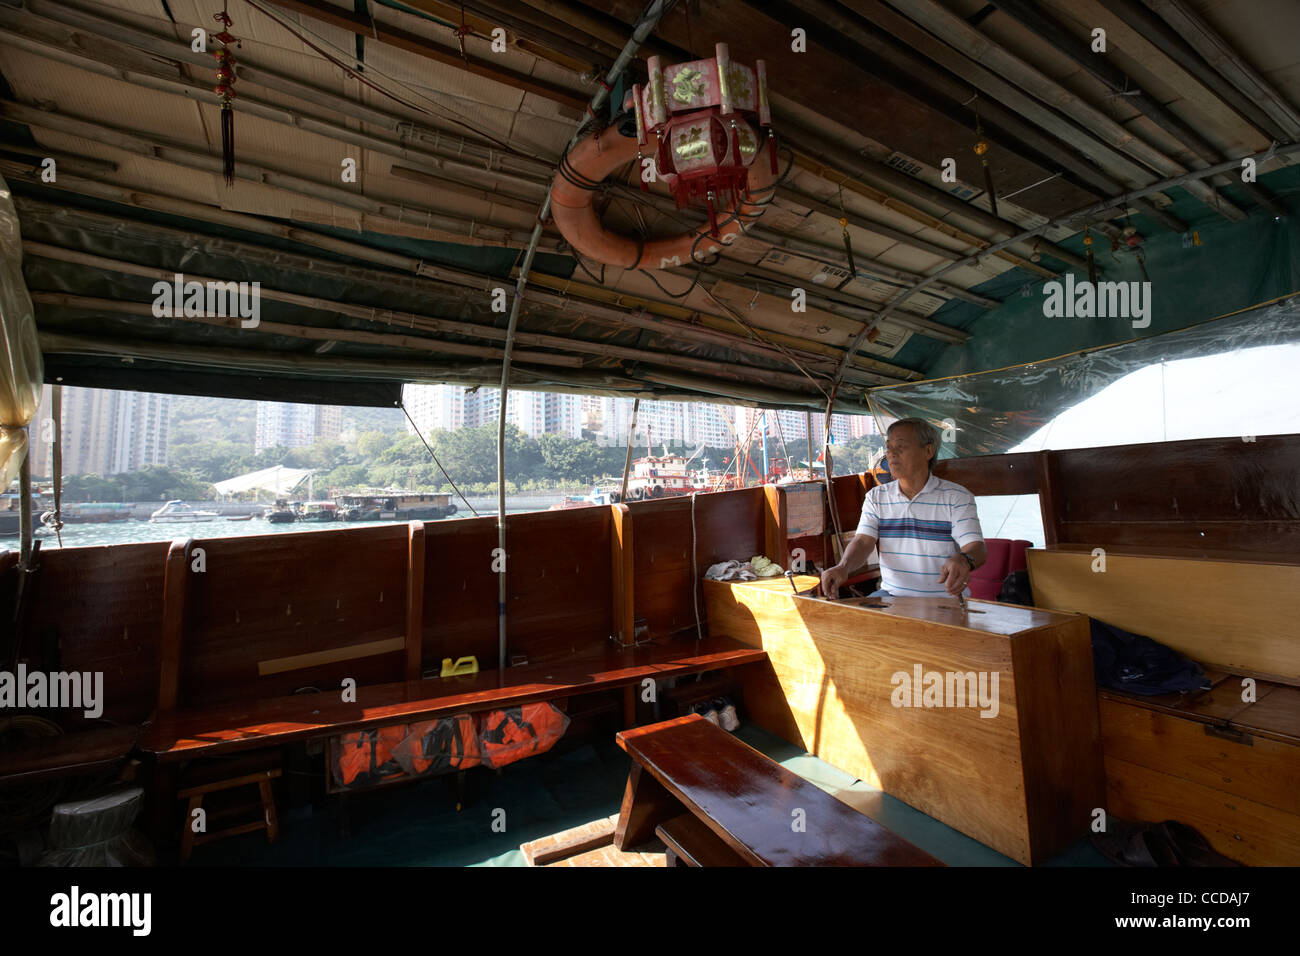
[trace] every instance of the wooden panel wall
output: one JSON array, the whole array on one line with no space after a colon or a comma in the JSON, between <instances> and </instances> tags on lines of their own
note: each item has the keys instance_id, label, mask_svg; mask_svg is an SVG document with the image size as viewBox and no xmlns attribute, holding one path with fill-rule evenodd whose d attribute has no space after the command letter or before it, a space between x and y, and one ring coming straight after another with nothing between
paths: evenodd
<instances>
[{"instance_id":1,"label":"wooden panel wall","mask_svg":"<svg viewBox=\"0 0 1300 956\"><path fill-rule=\"evenodd\" d=\"M59 549L42 547L39 570L32 589L23 646L26 658L37 661L43 633L57 641L58 661L41 661L45 669L104 672L104 718L120 723L135 723L146 719L155 706L162 611L163 574L168 541L113 546ZM60 713L58 720L71 730L85 722L81 711Z\"/></svg>"},{"instance_id":2,"label":"wooden panel wall","mask_svg":"<svg viewBox=\"0 0 1300 956\"><path fill-rule=\"evenodd\" d=\"M1055 452L1060 544L1139 550L1178 550L1209 557L1219 554L1291 554L1290 560L1300 560L1300 435L1261 436L1248 443L1239 438L1187 441Z\"/></svg>"},{"instance_id":3,"label":"wooden panel wall","mask_svg":"<svg viewBox=\"0 0 1300 956\"><path fill-rule=\"evenodd\" d=\"M706 582L711 631L766 650L773 671L746 675L745 698L756 720L823 759L1023 863L1039 863L1062 851L1087 829L1092 809L1104 804L1101 746L1087 626L1083 618L977 601L981 615L967 615L923 599L896 599L887 612L793 596L783 582ZM999 673L997 715L982 718L977 707L896 707L894 673L912 675L919 664L925 672ZM756 691L765 697L759 707L749 704Z\"/></svg>"},{"instance_id":4,"label":"wooden panel wall","mask_svg":"<svg viewBox=\"0 0 1300 956\"><path fill-rule=\"evenodd\" d=\"M711 564L732 559L746 560L764 550L766 537L765 514L768 505L762 487L696 496L695 527L697 581L692 579L691 542L691 499L675 498L632 503L629 507L635 533L635 617L647 619L651 637L658 639L695 625L693 591ZM701 622L704 618L704 600L700 591L699 608Z\"/></svg>"},{"instance_id":5,"label":"wooden panel wall","mask_svg":"<svg viewBox=\"0 0 1300 956\"><path fill-rule=\"evenodd\" d=\"M507 526L507 605L509 653L524 653L532 663L563 658L595 644L605 645L613 627L610 508L594 507L509 516ZM483 669L498 666L498 575L493 569L493 553L499 544L495 517L426 523L426 561L423 636L425 669L437 668L442 658L475 655Z\"/></svg>"},{"instance_id":6,"label":"wooden panel wall","mask_svg":"<svg viewBox=\"0 0 1300 956\"><path fill-rule=\"evenodd\" d=\"M1159 556L1106 554L1104 573L1091 553L1029 549L1028 567L1037 606L1082 613L1165 644L1208 667L1300 685L1300 566Z\"/></svg>"},{"instance_id":7,"label":"wooden panel wall","mask_svg":"<svg viewBox=\"0 0 1300 956\"><path fill-rule=\"evenodd\" d=\"M934 473L939 477L963 486L977 496L1034 494L1039 492L1038 465L1039 453L1016 453L1012 454L941 460L935 464Z\"/></svg>"},{"instance_id":8,"label":"wooden panel wall","mask_svg":"<svg viewBox=\"0 0 1300 956\"><path fill-rule=\"evenodd\" d=\"M293 667L293 657L404 638L408 525L401 523L388 526L194 540L191 550L203 548L206 571L196 572L192 557L186 592L181 677L180 706L198 706L252 696L264 697L288 695L301 687L335 688L345 676L363 684L403 679L405 656L401 642L389 652Z\"/></svg>"}]
</instances>

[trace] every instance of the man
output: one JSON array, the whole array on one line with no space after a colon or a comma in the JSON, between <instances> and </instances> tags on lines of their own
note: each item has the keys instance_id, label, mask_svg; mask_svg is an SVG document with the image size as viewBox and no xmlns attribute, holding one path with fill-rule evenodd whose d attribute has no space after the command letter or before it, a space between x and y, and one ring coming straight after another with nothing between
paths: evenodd
<instances>
[{"instance_id":1,"label":"man","mask_svg":"<svg viewBox=\"0 0 1300 956\"><path fill-rule=\"evenodd\" d=\"M863 564L878 546L882 583L875 596L930 597L965 594L972 572L988 559L972 494L965 488L931 474L940 443L932 425L917 417L898 420L887 429L886 459L894 481L874 487L867 493L857 530L838 564L822 572L822 592L832 598L852 571Z\"/></svg>"}]
</instances>

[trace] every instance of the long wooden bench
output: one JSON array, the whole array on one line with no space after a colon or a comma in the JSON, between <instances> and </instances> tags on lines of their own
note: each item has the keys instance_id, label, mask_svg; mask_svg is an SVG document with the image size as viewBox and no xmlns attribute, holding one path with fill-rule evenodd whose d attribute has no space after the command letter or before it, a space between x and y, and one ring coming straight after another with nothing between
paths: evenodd
<instances>
[{"instance_id":1,"label":"long wooden bench","mask_svg":"<svg viewBox=\"0 0 1300 956\"><path fill-rule=\"evenodd\" d=\"M615 835L615 845L622 851L649 841L661 826L673 852L696 862L729 860L714 841L692 839L697 826L677 819L687 811L744 864L752 866L942 866L935 858L743 743L698 714L620 732L615 739L633 761Z\"/></svg>"},{"instance_id":2,"label":"long wooden bench","mask_svg":"<svg viewBox=\"0 0 1300 956\"><path fill-rule=\"evenodd\" d=\"M139 747L166 763L330 736L366 728L561 698L637 685L647 678L663 679L765 661L766 653L725 638L708 638L701 641L684 641L619 650L611 649L596 656L553 663L484 671L477 674L357 687L356 703L344 702L339 690L162 713L139 742Z\"/></svg>"}]
</instances>

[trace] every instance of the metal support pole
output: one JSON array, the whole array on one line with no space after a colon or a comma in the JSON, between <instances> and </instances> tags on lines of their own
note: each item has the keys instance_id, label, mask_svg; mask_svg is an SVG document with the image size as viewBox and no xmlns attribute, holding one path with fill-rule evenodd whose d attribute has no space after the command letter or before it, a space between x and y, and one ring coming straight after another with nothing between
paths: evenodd
<instances>
[{"instance_id":1,"label":"metal support pole","mask_svg":"<svg viewBox=\"0 0 1300 956\"><path fill-rule=\"evenodd\" d=\"M544 222L550 217L551 195L549 191L539 211L518 275L508 323L501 378L497 454L498 498L498 554L501 561L498 592L498 667L503 670L507 665L506 592L506 564L505 469L504 444L511 355L524 290L540 240ZM674 4L676 0L652 0L641 16L630 38L592 99L588 109L589 115L593 120L606 100L614 82L631 62L640 47L653 31L661 18ZM574 134L566 148L566 154L584 134L588 124L584 123Z\"/></svg>"},{"instance_id":2,"label":"metal support pole","mask_svg":"<svg viewBox=\"0 0 1300 956\"><path fill-rule=\"evenodd\" d=\"M634 402L628 435L626 455L620 490L620 502L625 502L627 498L627 489L634 436L639 406L639 397Z\"/></svg>"}]
</instances>

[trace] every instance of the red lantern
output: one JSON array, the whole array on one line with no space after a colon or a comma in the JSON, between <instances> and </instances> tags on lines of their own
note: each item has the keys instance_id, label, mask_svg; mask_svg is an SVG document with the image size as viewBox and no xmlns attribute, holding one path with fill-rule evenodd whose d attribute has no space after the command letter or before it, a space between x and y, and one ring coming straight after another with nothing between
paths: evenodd
<instances>
[{"instance_id":1,"label":"red lantern","mask_svg":"<svg viewBox=\"0 0 1300 956\"><path fill-rule=\"evenodd\" d=\"M755 124L771 130L764 61L758 60L755 70L730 60L727 44L718 43L713 58L688 62L663 68L657 56L648 60L649 82L645 91L636 85L629 99L636 116L638 144L646 146L649 132L657 134L656 172L668 185L679 207L703 201L709 210L711 234L718 235L717 214L719 204L730 206L744 193L751 164L759 152L760 140Z\"/></svg>"}]
</instances>

